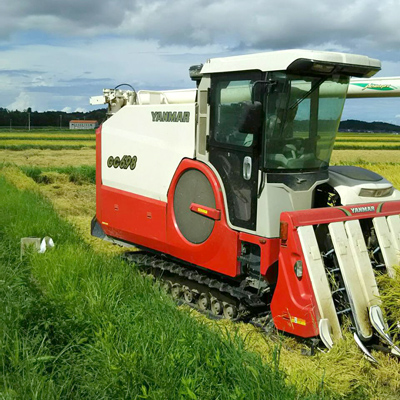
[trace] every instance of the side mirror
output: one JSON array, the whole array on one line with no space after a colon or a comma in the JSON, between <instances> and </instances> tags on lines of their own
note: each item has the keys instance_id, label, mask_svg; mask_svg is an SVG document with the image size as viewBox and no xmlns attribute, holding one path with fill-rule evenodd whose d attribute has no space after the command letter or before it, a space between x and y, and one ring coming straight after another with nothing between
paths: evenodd
<instances>
[{"instance_id":1,"label":"side mirror","mask_svg":"<svg viewBox=\"0 0 400 400\"><path fill-rule=\"evenodd\" d=\"M238 130L240 133L244 133L257 135L260 131L262 124L262 106L261 102L255 101L256 102L245 101L240 103L240 108L238 120Z\"/></svg>"}]
</instances>

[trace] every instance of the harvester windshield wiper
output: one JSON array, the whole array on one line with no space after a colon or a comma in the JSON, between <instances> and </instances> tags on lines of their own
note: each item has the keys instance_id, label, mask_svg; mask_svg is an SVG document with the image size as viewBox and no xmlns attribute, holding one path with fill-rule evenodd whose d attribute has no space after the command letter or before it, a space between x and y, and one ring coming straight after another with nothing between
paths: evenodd
<instances>
[{"instance_id":1,"label":"harvester windshield wiper","mask_svg":"<svg viewBox=\"0 0 400 400\"><path fill-rule=\"evenodd\" d=\"M296 100L289 108L289 109L293 109L295 108L305 99L317 89L321 86L322 83L326 81L328 77L322 77L316 82L312 86L301 98Z\"/></svg>"}]
</instances>

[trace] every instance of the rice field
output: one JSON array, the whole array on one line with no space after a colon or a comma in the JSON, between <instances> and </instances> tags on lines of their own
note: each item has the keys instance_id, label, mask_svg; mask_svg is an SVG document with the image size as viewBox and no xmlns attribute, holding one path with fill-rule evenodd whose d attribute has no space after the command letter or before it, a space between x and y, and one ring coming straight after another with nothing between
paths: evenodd
<instances>
[{"instance_id":1,"label":"rice field","mask_svg":"<svg viewBox=\"0 0 400 400\"><path fill-rule=\"evenodd\" d=\"M36 130L34 131L0 132L0 149L6 149L16 151L20 151L34 149L45 150L43 149L60 150L68 149L71 150L76 150L84 147L95 148L95 133L92 129L91 131L60 130L54 131L44 130L40 132Z\"/></svg>"},{"instance_id":2,"label":"rice field","mask_svg":"<svg viewBox=\"0 0 400 400\"><path fill-rule=\"evenodd\" d=\"M291 338L278 335L267 337L252 326L225 321L215 322L185 308L177 309L164 293L115 257L122 250L90 236L90 221L95 212L95 162L94 133L48 132L0 134L0 205L2 209L0 216L0 295L4 300L0 304L0 362L3 377L0 381L0 398L83 398L248 399L398 399L400 391L400 369L398 361L382 353L374 353L380 364L376 367L364 359L351 337L347 337L329 353L319 351L313 356L302 356L303 345ZM339 134L336 146L332 158L332 164L348 164L370 169L384 176L400 190L400 139L397 135ZM18 241L21 236L43 236L49 234L57 243L56 250L41 257L34 255L26 262L19 262ZM400 281L382 282L384 301L399 313ZM36 148L38 141L63 147L57 150L51 147ZM2 141L13 141L14 149L2 149ZM92 145L76 149L74 143L91 141ZM385 146L376 150L370 143Z\"/></svg>"},{"instance_id":3,"label":"rice field","mask_svg":"<svg viewBox=\"0 0 400 400\"><path fill-rule=\"evenodd\" d=\"M61 133L28 133L30 134L22 133L0 133L0 140L95 140L95 134L89 134L85 133L83 134L67 133L69 134Z\"/></svg>"}]
</instances>

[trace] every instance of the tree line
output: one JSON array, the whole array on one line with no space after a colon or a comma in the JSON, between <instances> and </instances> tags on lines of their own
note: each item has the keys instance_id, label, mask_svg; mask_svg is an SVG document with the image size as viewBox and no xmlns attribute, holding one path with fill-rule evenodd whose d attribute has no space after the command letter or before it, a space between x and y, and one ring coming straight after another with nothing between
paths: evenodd
<instances>
[{"instance_id":1,"label":"tree line","mask_svg":"<svg viewBox=\"0 0 400 400\"><path fill-rule=\"evenodd\" d=\"M37 127L56 126L62 128L68 128L70 120L95 120L102 124L106 117L107 108L93 110L88 112L73 112L69 113L61 111L47 111L43 112L33 111L29 108L23 111L11 111L4 108L0 108L0 126L18 127Z\"/></svg>"},{"instance_id":2,"label":"tree line","mask_svg":"<svg viewBox=\"0 0 400 400\"><path fill-rule=\"evenodd\" d=\"M373 132L396 133L400 133L400 126L393 124L382 122L374 121L376 122L368 122L356 120L347 120L341 122L339 127L339 131L362 132Z\"/></svg>"},{"instance_id":3,"label":"tree line","mask_svg":"<svg viewBox=\"0 0 400 400\"><path fill-rule=\"evenodd\" d=\"M70 120L96 120L100 125L106 118L107 108L102 108L86 112L73 112L69 113L61 111L47 111L43 112L33 111L29 108L23 111L11 111L4 108L0 108L0 127L28 127L30 123L30 127L46 127L48 126L64 128L68 128ZM356 120L347 120L340 123L339 131L368 132L400 132L400 126L383 122L368 122Z\"/></svg>"}]
</instances>

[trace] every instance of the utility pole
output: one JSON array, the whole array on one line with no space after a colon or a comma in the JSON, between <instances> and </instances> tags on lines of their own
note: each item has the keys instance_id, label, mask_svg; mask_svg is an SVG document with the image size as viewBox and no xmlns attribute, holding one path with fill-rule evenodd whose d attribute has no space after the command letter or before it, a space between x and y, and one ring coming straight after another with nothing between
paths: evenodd
<instances>
[{"instance_id":1,"label":"utility pole","mask_svg":"<svg viewBox=\"0 0 400 400\"><path fill-rule=\"evenodd\" d=\"M62 115L60 115L60 131L62 128Z\"/></svg>"}]
</instances>

